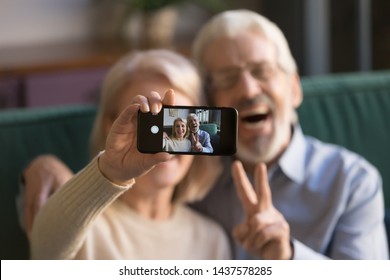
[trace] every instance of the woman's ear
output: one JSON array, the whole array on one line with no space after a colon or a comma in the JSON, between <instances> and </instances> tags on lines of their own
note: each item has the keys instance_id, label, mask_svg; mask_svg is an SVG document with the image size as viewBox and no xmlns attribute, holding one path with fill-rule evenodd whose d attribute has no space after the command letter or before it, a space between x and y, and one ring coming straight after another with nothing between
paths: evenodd
<instances>
[{"instance_id":1,"label":"woman's ear","mask_svg":"<svg viewBox=\"0 0 390 280\"><path fill-rule=\"evenodd\" d=\"M292 87L293 101L293 105L295 109L299 107L301 104L303 100L303 94L299 76L298 73L296 73L292 75Z\"/></svg>"}]
</instances>

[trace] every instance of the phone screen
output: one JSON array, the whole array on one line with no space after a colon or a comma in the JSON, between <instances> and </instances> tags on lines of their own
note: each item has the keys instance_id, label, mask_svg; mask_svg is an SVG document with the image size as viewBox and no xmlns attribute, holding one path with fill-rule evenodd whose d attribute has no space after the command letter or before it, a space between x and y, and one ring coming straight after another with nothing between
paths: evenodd
<instances>
[{"instance_id":1,"label":"phone screen","mask_svg":"<svg viewBox=\"0 0 390 280\"><path fill-rule=\"evenodd\" d=\"M215 107L173 106L164 106L160 113L156 115L149 113L143 113L139 112L138 119L138 133L137 146L139 151L145 153L155 153L164 151L175 154L188 154L219 155L232 155L236 152L237 132L237 112L234 108L220 107Z\"/></svg>"}]
</instances>

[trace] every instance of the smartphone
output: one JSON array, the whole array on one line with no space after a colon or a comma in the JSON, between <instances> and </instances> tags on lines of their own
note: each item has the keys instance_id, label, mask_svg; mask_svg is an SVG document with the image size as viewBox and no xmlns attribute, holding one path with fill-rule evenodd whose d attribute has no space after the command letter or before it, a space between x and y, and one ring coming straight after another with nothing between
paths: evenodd
<instances>
[{"instance_id":1,"label":"smartphone","mask_svg":"<svg viewBox=\"0 0 390 280\"><path fill-rule=\"evenodd\" d=\"M156 153L164 151L169 153L176 154L211 155L232 155L236 153L237 133L237 119L238 114L236 109L228 107L186 106L164 106L159 114L143 113L139 111L138 115L137 136L137 147L140 152L145 153Z\"/></svg>"}]
</instances>

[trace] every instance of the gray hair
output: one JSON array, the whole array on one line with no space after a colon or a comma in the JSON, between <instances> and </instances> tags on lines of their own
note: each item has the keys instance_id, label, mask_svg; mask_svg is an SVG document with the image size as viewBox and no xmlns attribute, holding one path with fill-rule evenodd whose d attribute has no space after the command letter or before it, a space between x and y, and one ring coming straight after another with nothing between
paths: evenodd
<instances>
[{"instance_id":1,"label":"gray hair","mask_svg":"<svg viewBox=\"0 0 390 280\"><path fill-rule=\"evenodd\" d=\"M194 113L190 113L187 117L187 122L188 122L193 119L197 119L195 120L199 121L199 119L198 115Z\"/></svg>"},{"instance_id":2,"label":"gray hair","mask_svg":"<svg viewBox=\"0 0 390 280\"><path fill-rule=\"evenodd\" d=\"M275 46L277 54L277 62L284 71L291 74L297 72L297 66L289 48L288 43L283 33L277 25L258 13L252 11L241 9L243 10L236 10L226 11L216 15L209 22L205 24L196 37L194 41L192 51L194 59L201 74L205 77L207 74L205 67L204 55L208 45L218 37L226 36L230 37L243 32L248 31L254 32L260 34L270 41Z\"/></svg>"}]
</instances>

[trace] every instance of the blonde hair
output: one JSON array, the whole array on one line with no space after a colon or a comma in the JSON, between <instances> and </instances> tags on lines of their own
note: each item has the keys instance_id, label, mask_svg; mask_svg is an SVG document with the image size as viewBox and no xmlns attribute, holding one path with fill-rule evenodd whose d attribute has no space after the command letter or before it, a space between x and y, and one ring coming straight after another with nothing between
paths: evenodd
<instances>
[{"instance_id":1,"label":"blonde hair","mask_svg":"<svg viewBox=\"0 0 390 280\"><path fill-rule=\"evenodd\" d=\"M108 118L116 119L118 112L116 112L116 101L119 95L133 82L138 82L133 78L135 74L141 71L153 74L158 74L166 78L173 87L185 95L195 104L201 103L201 82L196 69L190 61L182 55L166 50L147 50L145 51L135 51L125 56L112 66L103 83L98 111L91 134L90 141L91 151L92 155L96 155L100 150L104 149L106 136L104 129L104 120Z\"/></svg>"},{"instance_id":2,"label":"blonde hair","mask_svg":"<svg viewBox=\"0 0 390 280\"><path fill-rule=\"evenodd\" d=\"M103 83L100 99L100 102L90 138L90 147L92 156L94 156L105 147L106 136L104 128L104 121L108 118L116 118L118 113L116 104L119 95L123 94L125 90L132 82L136 83L135 74L141 71L161 75L169 81L173 88L178 90L192 101L195 106L203 103L201 91L201 81L198 73L195 67L188 59L181 55L168 50L146 50L144 51L135 51L125 56L112 66L107 75ZM206 170L212 170L209 161L204 157L196 157L186 175L176 188L173 200L185 202L197 200L206 194L215 181L213 178L219 174L219 172L214 172L208 176L203 176Z\"/></svg>"},{"instance_id":3,"label":"blonde hair","mask_svg":"<svg viewBox=\"0 0 390 280\"><path fill-rule=\"evenodd\" d=\"M197 35L194 41L192 51L194 59L202 76L206 77L208 73L205 68L204 54L209 44L217 38L225 36L229 37L234 36L243 32L249 31L260 34L270 41L275 46L277 53L277 64L285 71L291 74L297 72L297 66L289 48L288 43L283 33L277 25L258 13L251 11L242 9L240 10L236 10L226 11L216 15L207 23L203 27Z\"/></svg>"}]
</instances>

